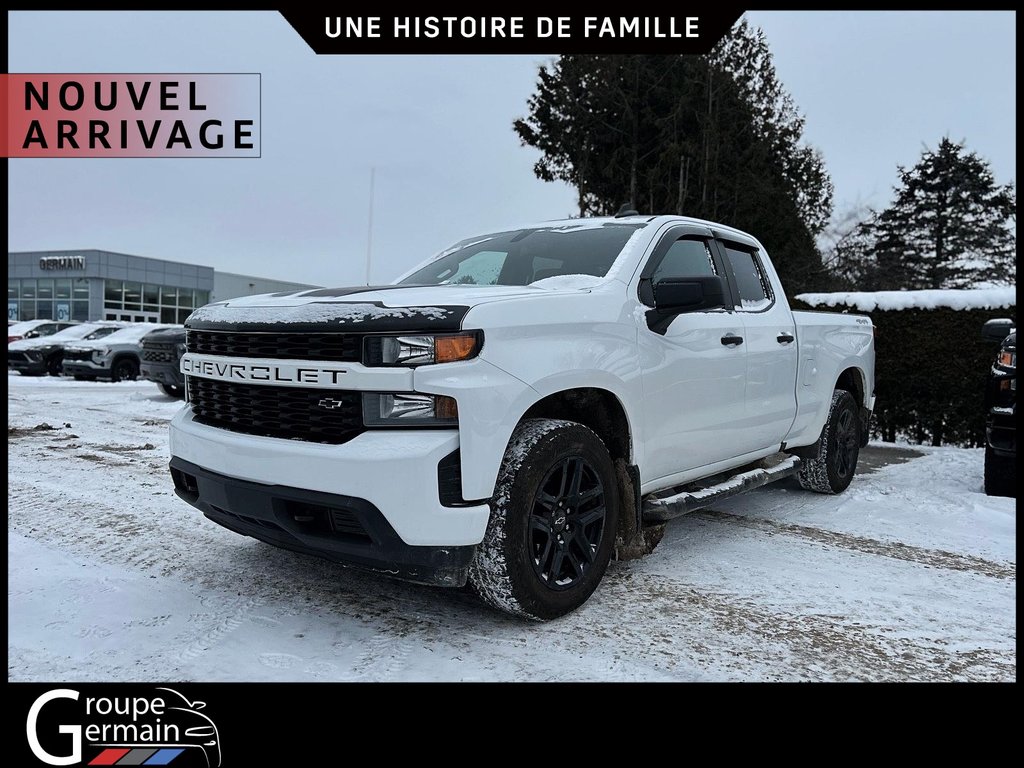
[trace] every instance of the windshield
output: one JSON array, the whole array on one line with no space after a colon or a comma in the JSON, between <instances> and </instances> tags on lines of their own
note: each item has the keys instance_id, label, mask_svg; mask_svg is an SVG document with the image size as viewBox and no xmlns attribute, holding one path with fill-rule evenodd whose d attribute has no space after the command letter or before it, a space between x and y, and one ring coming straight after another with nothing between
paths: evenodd
<instances>
[{"instance_id":1,"label":"windshield","mask_svg":"<svg viewBox=\"0 0 1024 768\"><path fill-rule=\"evenodd\" d=\"M121 329L117 326L104 326L106 327L101 327L93 331L84 337L85 340L93 340L105 337Z\"/></svg>"},{"instance_id":2,"label":"windshield","mask_svg":"<svg viewBox=\"0 0 1024 768\"><path fill-rule=\"evenodd\" d=\"M73 340L99 338L96 334L105 335L119 329L118 326L99 326L92 324L81 324L66 328L57 332L46 338L48 342L56 343L68 340Z\"/></svg>"},{"instance_id":3,"label":"windshield","mask_svg":"<svg viewBox=\"0 0 1024 768\"><path fill-rule=\"evenodd\" d=\"M115 333L108 335L107 340L113 344L134 342L155 331L165 329L173 326L146 324L139 323L135 325L124 328L117 329Z\"/></svg>"},{"instance_id":4,"label":"windshield","mask_svg":"<svg viewBox=\"0 0 1024 768\"><path fill-rule=\"evenodd\" d=\"M552 277L586 275L600 278L606 275L630 238L647 224L608 222L523 229L484 235L464 240L443 252L431 262L401 280L401 284L435 285L449 284L524 286Z\"/></svg>"}]
</instances>

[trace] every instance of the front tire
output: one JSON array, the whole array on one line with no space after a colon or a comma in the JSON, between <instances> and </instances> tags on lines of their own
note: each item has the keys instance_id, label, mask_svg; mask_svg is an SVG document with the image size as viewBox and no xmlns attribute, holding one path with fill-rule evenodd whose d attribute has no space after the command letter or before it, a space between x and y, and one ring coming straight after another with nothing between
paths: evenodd
<instances>
[{"instance_id":1,"label":"front tire","mask_svg":"<svg viewBox=\"0 0 1024 768\"><path fill-rule=\"evenodd\" d=\"M52 376L59 376L62 372L62 359L59 354L55 354L47 360L46 365L48 374Z\"/></svg>"},{"instance_id":2,"label":"front tire","mask_svg":"<svg viewBox=\"0 0 1024 768\"><path fill-rule=\"evenodd\" d=\"M184 397L184 386L179 385L159 383L159 387L165 395L179 399Z\"/></svg>"},{"instance_id":3,"label":"front tire","mask_svg":"<svg viewBox=\"0 0 1024 768\"><path fill-rule=\"evenodd\" d=\"M119 359L115 362L111 371L111 377L113 382L128 381L133 381L138 377L139 371L138 363L132 358L127 357Z\"/></svg>"},{"instance_id":4,"label":"front tire","mask_svg":"<svg viewBox=\"0 0 1024 768\"><path fill-rule=\"evenodd\" d=\"M546 621L566 614L581 606L593 593L604 574L612 554L619 511L619 496L614 466L604 443L591 429L576 422L550 419L528 419L520 423L513 432L500 470L487 530L468 571L471 586L486 603L509 614Z\"/></svg>"},{"instance_id":5,"label":"front tire","mask_svg":"<svg viewBox=\"0 0 1024 768\"><path fill-rule=\"evenodd\" d=\"M827 494L839 494L848 487L855 473L861 442L861 423L856 402L851 394L844 390L834 390L830 410L820 441L820 452L817 458L804 460L798 476L799 484L806 490Z\"/></svg>"},{"instance_id":6,"label":"front tire","mask_svg":"<svg viewBox=\"0 0 1024 768\"><path fill-rule=\"evenodd\" d=\"M986 446L984 470L984 481L985 493L990 496L995 496L1016 498L1016 471L1014 458L1000 455L995 452L991 446Z\"/></svg>"}]
</instances>

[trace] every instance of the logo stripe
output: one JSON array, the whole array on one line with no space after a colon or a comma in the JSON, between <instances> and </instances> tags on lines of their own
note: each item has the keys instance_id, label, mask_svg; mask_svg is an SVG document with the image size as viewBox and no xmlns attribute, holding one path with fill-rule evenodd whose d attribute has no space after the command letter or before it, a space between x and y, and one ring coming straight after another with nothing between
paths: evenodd
<instances>
[{"instance_id":1,"label":"logo stripe","mask_svg":"<svg viewBox=\"0 0 1024 768\"><path fill-rule=\"evenodd\" d=\"M105 766L114 765L123 757L132 750L121 748L107 748L98 754L88 765Z\"/></svg>"},{"instance_id":2,"label":"logo stripe","mask_svg":"<svg viewBox=\"0 0 1024 768\"><path fill-rule=\"evenodd\" d=\"M143 765L147 759L157 752L157 748L133 748L127 755L117 762L117 766L134 766Z\"/></svg>"},{"instance_id":3,"label":"logo stripe","mask_svg":"<svg viewBox=\"0 0 1024 768\"><path fill-rule=\"evenodd\" d=\"M155 765L167 765L183 752L185 749L165 749L159 750L142 764L146 766Z\"/></svg>"}]
</instances>

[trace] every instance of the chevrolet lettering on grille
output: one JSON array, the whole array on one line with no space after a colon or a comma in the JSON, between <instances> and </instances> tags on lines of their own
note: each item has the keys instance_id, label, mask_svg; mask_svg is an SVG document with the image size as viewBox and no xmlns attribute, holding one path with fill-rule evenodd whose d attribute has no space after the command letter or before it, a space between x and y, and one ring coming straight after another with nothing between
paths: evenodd
<instances>
[{"instance_id":1,"label":"chevrolet lettering on grille","mask_svg":"<svg viewBox=\"0 0 1024 768\"><path fill-rule=\"evenodd\" d=\"M228 359L213 359L187 354L181 358L180 370L184 375L196 376L208 379L266 384L326 386L337 386L341 384L341 377L348 372L345 368L312 364L277 363L270 361L251 362Z\"/></svg>"}]
</instances>

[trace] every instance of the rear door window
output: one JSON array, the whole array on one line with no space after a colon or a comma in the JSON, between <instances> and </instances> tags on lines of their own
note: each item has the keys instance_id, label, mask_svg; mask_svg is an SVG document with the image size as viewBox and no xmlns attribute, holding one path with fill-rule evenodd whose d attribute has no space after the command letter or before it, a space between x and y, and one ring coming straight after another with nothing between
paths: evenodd
<instances>
[{"instance_id":1,"label":"rear door window","mask_svg":"<svg viewBox=\"0 0 1024 768\"><path fill-rule=\"evenodd\" d=\"M749 311L763 311L772 305L772 295L765 275L756 256L755 252L739 248L731 244L722 243L726 258L734 274L739 300L738 309Z\"/></svg>"}]
</instances>

